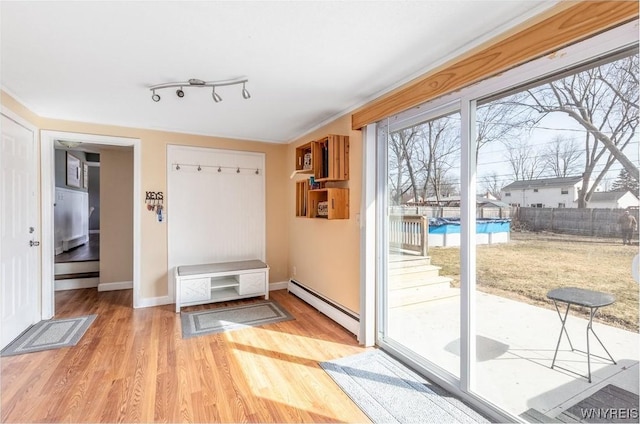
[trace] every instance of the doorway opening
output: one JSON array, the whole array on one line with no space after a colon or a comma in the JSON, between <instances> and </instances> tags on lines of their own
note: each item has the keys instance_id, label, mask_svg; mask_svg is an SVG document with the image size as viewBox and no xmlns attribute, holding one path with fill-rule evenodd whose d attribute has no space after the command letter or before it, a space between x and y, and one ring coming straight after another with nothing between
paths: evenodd
<instances>
[{"instance_id":1,"label":"doorway opening","mask_svg":"<svg viewBox=\"0 0 640 424\"><path fill-rule=\"evenodd\" d=\"M57 140L54 144L55 173L54 232L55 251L54 255L55 292L84 288L98 288L100 280L100 146L92 145L66 146L64 141Z\"/></svg>"},{"instance_id":2,"label":"doorway opening","mask_svg":"<svg viewBox=\"0 0 640 424\"><path fill-rule=\"evenodd\" d=\"M99 291L133 289L133 307L137 306L139 289L140 227L139 217L140 207L136 199L140 199L140 140L119 137L99 136L87 134L41 131L42 149L41 163L42 171L42 245L44 254L42 260L42 318L47 319L55 315L55 291L94 287Z\"/></svg>"}]
</instances>

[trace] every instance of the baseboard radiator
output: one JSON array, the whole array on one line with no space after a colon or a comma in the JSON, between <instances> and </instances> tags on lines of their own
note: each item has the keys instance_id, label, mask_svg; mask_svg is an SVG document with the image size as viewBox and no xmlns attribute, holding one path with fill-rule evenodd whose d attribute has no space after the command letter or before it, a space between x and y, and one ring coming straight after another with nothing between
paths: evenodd
<instances>
[{"instance_id":1,"label":"baseboard radiator","mask_svg":"<svg viewBox=\"0 0 640 424\"><path fill-rule=\"evenodd\" d=\"M293 294L297 297L309 304L352 333L359 338L360 325L359 318L355 313L350 311L334 302L321 295L309 288L294 280L290 280L287 288L288 292Z\"/></svg>"}]
</instances>

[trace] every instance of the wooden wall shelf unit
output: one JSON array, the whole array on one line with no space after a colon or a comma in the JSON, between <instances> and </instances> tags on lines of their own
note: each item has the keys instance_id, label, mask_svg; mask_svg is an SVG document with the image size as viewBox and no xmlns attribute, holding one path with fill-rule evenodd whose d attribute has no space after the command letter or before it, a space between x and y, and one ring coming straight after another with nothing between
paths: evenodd
<instances>
[{"instance_id":1,"label":"wooden wall shelf unit","mask_svg":"<svg viewBox=\"0 0 640 424\"><path fill-rule=\"evenodd\" d=\"M306 143L296 148L296 170L292 176L297 173L312 174L314 181L320 185L311 187L309 179L301 180L296 182L296 217L331 219L349 219L349 189L342 187L327 187L325 183L342 182L349 180L349 137L341 135L328 135L323 138Z\"/></svg>"},{"instance_id":2,"label":"wooden wall shelf unit","mask_svg":"<svg viewBox=\"0 0 640 424\"><path fill-rule=\"evenodd\" d=\"M349 219L349 188L324 188L322 189L310 190L308 193L308 217L313 218L336 219ZM321 215L318 207L321 202L324 202L326 206L325 210L326 215Z\"/></svg>"},{"instance_id":3,"label":"wooden wall shelf unit","mask_svg":"<svg viewBox=\"0 0 640 424\"><path fill-rule=\"evenodd\" d=\"M317 182L327 181L345 181L349 179L349 137L340 135L328 135L323 138L306 143L296 148L296 159L295 170L299 173L312 174Z\"/></svg>"}]
</instances>

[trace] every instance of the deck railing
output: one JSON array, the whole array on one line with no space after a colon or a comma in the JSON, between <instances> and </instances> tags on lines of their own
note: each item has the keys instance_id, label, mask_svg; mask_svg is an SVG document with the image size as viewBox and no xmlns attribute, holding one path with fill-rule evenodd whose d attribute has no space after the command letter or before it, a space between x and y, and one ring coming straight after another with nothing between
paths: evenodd
<instances>
[{"instance_id":1,"label":"deck railing","mask_svg":"<svg viewBox=\"0 0 640 424\"><path fill-rule=\"evenodd\" d=\"M428 250L428 220L425 216L405 215L389 215L389 239L390 247L416 252L420 255L427 256Z\"/></svg>"}]
</instances>

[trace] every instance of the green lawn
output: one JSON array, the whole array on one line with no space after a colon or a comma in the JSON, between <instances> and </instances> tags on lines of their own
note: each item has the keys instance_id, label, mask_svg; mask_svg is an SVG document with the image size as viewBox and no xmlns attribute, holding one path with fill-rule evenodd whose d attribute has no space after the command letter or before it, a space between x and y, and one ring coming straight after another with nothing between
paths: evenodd
<instances>
[{"instance_id":1,"label":"green lawn","mask_svg":"<svg viewBox=\"0 0 640 424\"><path fill-rule=\"evenodd\" d=\"M480 291L553 308L553 303L546 298L546 293L551 289L563 286L571 286L611 293L616 296L617 302L598 311L597 319L638 333L639 325L639 285L631 277L631 261L638 252L638 246L624 246L619 239L604 239L545 233L513 232L509 243L490 245L477 245L477 284ZM432 264L443 267L440 274L454 279L453 286L459 286L460 264L460 249L449 247L433 247L429 249ZM588 316L588 309L581 314Z\"/></svg>"}]
</instances>

